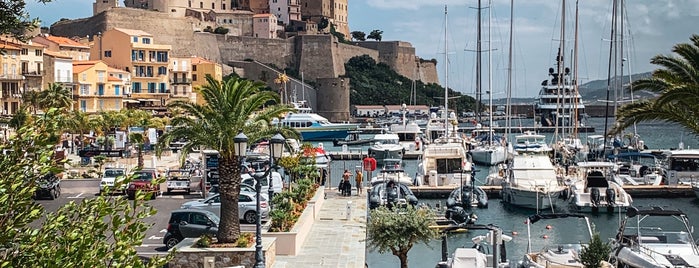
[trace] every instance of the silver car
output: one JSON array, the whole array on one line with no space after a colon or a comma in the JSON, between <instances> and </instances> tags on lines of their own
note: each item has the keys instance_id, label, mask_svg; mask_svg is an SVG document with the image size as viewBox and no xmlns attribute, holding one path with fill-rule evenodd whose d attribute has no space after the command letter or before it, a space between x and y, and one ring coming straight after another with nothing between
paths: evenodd
<instances>
[{"instance_id":1,"label":"silver car","mask_svg":"<svg viewBox=\"0 0 699 268\"><path fill-rule=\"evenodd\" d=\"M251 224L256 222L256 194L254 193L245 192L241 191L239 197L238 203L239 207L239 219L247 223ZM190 208L195 208L207 210L219 216L220 214L221 203L219 194L215 194L205 199L201 199L184 203L181 208L185 209ZM263 196L260 201L261 218L265 220L268 216L270 210L267 199Z\"/></svg>"}]
</instances>

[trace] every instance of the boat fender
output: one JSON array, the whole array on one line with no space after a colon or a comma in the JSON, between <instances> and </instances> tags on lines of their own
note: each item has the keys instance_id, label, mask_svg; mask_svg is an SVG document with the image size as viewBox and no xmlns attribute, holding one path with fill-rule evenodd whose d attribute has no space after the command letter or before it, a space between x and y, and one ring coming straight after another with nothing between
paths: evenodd
<instances>
[{"instance_id":1,"label":"boat fender","mask_svg":"<svg viewBox=\"0 0 699 268\"><path fill-rule=\"evenodd\" d=\"M607 188L605 192L606 196L606 201L608 205L608 206L612 206L615 204L616 200L616 193L614 189L612 188Z\"/></svg>"},{"instance_id":2,"label":"boat fender","mask_svg":"<svg viewBox=\"0 0 699 268\"><path fill-rule=\"evenodd\" d=\"M592 206L597 206L599 205L601 200L601 196L599 188L594 187L590 189L590 193L591 203L594 205Z\"/></svg>"},{"instance_id":3,"label":"boat fender","mask_svg":"<svg viewBox=\"0 0 699 268\"><path fill-rule=\"evenodd\" d=\"M461 194L461 206L465 208L470 208L472 204L471 199L472 201L472 197L470 192L468 191L463 191L462 189Z\"/></svg>"}]
</instances>

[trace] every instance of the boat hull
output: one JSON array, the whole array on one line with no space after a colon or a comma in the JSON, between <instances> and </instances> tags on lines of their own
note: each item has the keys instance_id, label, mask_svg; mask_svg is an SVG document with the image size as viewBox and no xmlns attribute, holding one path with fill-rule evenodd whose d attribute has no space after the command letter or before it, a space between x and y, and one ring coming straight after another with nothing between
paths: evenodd
<instances>
[{"instance_id":1,"label":"boat hull","mask_svg":"<svg viewBox=\"0 0 699 268\"><path fill-rule=\"evenodd\" d=\"M479 149L471 150L470 153L472 157L473 162L480 164L487 165L496 165L505 161L506 156L504 147L498 145L498 147Z\"/></svg>"},{"instance_id":2,"label":"boat hull","mask_svg":"<svg viewBox=\"0 0 699 268\"><path fill-rule=\"evenodd\" d=\"M302 140L307 141L326 141L341 140L346 138L350 129L322 129L309 128L305 129L296 129L300 132Z\"/></svg>"},{"instance_id":3,"label":"boat hull","mask_svg":"<svg viewBox=\"0 0 699 268\"><path fill-rule=\"evenodd\" d=\"M526 189L521 189L514 187L504 186L501 192L502 200L507 204L519 207L542 210L554 208L560 205L560 201L565 200L567 195L564 190L552 191L547 193L534 191Z\"/></svg>"}]
</instances>

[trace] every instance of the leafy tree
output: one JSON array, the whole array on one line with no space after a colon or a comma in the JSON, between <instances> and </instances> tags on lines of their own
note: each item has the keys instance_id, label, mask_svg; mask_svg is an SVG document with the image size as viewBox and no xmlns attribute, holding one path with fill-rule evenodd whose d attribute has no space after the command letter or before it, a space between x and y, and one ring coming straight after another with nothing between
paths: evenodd
<instances>
[{"instance_id":1,"label":"leafy tree","mask_svg":"<svg viewBox=\"0 0 699 268\"><path fill-rule=\"evenodd\" d=\"M72 91L68 88L59 83L50 83L47 88L39 93L39 101L41 108L47 109L50 108L71 108L73 103L72 95Z\"/></svg>"},{"instance_id":2,"label":"leafy tree","mask_svg":"<svg viewBox=\"0 0 699 268\"><path fill-rule=\"evenodd\" d=\"M337 31L335 26L336 25L331 23L330 26L330 33L338 39L338 42L343 43L349 43L349 41L348 41L343 33Z\"/></svg>"},{"instance_id":3,"label":"leafy tree","mask_svg":"<svg viewBox=\"0 0 699 268\"><path fill-rule=\"evenodd\" d=\"M4 149L12 149L9 153L0 159L0 190L3 194L0 202L0 241L0 267L127 267L162 267L172 255L162 258L156 256L145 262L136 254L136 246L141 244L145 236L145 232L150 225L143 220L155 213L152 207L145 203L143 193L131 203L123 198L113 198L109 196L100 196L85 199L79 202L72 201L61 207L54 213L45 213L43 207L32 200L37 184L35 180L41 175L51 172L57 174L61 172L61 165L53 161L53 138L61 129L56 118L59 114L58 109L49 109L44 116L35 118L28 124L17 130L17 134L10 145L0 145ZM38 227L29 225L40 220L42 224Z\"/></svg>"},{"instance_id":4,"label":"leafy tree","mask_svg":"<svg viewBox=\"0 0 699 268\"><path fill-rule=\"evenodd\" d=\"M228 33L230 29L220 26L216 28L215 27L214 33L218 34L222 34L224 35Z\"/></svg>"},{"instance_id":5,"label":"leafy tree","mask_svg":"<svg viewBox=\"0 0 699 268\"><path fill-rule=\"evenodd\" d=\"M699 100L699 35L693 34L690 38L691 43L684 43L676 44L672 50L676 55L672 56L658 55L651 59L651 63L658 65L662 68L654 71L651 77L634 81L632 85L635 90L647 90L658 94L658 98L626 104L618 110L617 117L618 126L611 130L612 135L620 133L626 128L638 122L659 120L678 124L684 127L696 135L699 135L699 108L696 104Z\"/></svg>"},{"instance_id":6,"label":"leafy tree","mask_svg":"<svg viewBox=\"0 0 699 268\"><path fill-rule=\"evenodd\" d=\"M27 105L28 105L32 108L32 112L35 116L37 114L39 109L40 103L40 93L39 91L31 90L26 90L22 95L22 102Z\"/></svg>"},{"instance_id":7,"label":"leafy tree","mask_svg":"<svg viewBox=\"0 0 699 268\"><path fill-rule=\"evenodd\" d=\"M256 142L263 138L272 136L277 130L270 127L270 123L273 118L278 118L284 113L291 111L292 107L273 104L279 102L279 95L274 92L260 90L264 87L263 83L231 78L220 82L207 74L207 83L200 88L200 93L206 104L202 105L185 101L174 101L167 106L171 109L179 109L184 113L172 119L172 129L161 137L157 146L157 154L161 153L164 147L173 140L183 138L187 140L182 148L182 152L188 152L195 148L203 147L216 150L220 153L219 164L219 181L221 200L221 219L217 236L219 243L233 243L240 235L240 226L238 218L238 201L241 180L240 173L240 157L236 154L234 138L237 134L243 132L248 136L250 144Z\"/></svg>"},{"instance_id":8,"label":"leafy tree","mask_svg":"<svg viewBox=\"0 0 699 268\"><path fill-rule=\"evenodd\" d=\"M353 39L359 41L366 41L366 34L364 32L360 31L353 31L350 33Z\"/></svg>"},{"instance_id":9,"label":"leafy tree","mask_svg":"<svg viewBox=\"0 0 699 268\"><path fill-rule=\"evenodd\" d=\"M31 115L27 112L25 108L20 108L11 118L8 123L8 126L16 130L26 125L26 124L30 119Z\"/></svg>"},{"instance_id":10,"label":"leafy tree","mask_svg":"<svg viewBox=\"0 0 699 268\"><path fill-rule=\"evenodd\" d=\"M595 232L589 245L582 248L580 254L580 260L583 265L588 268L597 268L601 267L601 262L607 260L611 251L611 246L607 243L603 243L598 232Z\"/></svg>"},{"instance_id":11,"label":"leafy tree","mask_svg":"<svg viewBox=\"0 0 699 268\"><path fill-rule=\"evenodd\" d=\"M400 259L401 268L408 268L408 258L407 254L415 243L423 243L429 246L429 242L433 239L438 238L438 232L429 226L436 224L433 217L433 213L426 209L415 208L410 205L405 208L401 208L389 209L385 207L380 207L371 211L369 220L366 225L367 235L367 247L380 253L385 253L389 251Z\"/></svg>"},{"instance_id":12,"label":"leafy tree","mask_svg":"<svg viewBox=\"0 0 699 268\"><path fill-rule=\"evenodd\" d=\"M330 23L329 22L328 18L324 17L323 17L318 24L318 30L322 30L328 27Z\"/></svg>"},{"instance_id":13,"label":"leafy tree","mask_svg":"<svg viewBox=\"0 0 699 268\"><path fill-rule=\"evenodd\" d=\"M3 1L0 5L0 35L10 35L20 40L26 40L25 32L32 31L39 26L40 22L38 18L31 19L26 9L25 11L26 4L24 0L17 0L13 1ZM48 3L52 0L35 0L40 3Z\"/></svg>"},{"instance_id":14,"label":"leafy tree","mask_svg":"<svg viewBox=\"0 0 699 268\"><path fill-rule=\"evenodd\" d=\"M88 114L79 110L73 110L65 117L63 129L72 133L79 133L79 139L83 147L86 142L84 134L94 129L93 124Z\"/></svg>"},{"instance_id":15,"label":"leafy tree","mask_svg":"<svg viewBox=\"0 0 699 268\"><path fill-rule=\"evenodd\" d=\"M369 39L373 39L377 41L381 41L382 39L382 37L383 31L375 29L376 30L372 30L366 38Z\"/></svg>"}]
</instances>

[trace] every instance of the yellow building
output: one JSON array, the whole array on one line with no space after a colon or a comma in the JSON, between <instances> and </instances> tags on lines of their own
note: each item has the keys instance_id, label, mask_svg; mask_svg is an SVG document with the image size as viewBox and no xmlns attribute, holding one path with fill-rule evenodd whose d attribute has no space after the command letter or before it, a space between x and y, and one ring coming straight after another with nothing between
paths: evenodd
<instances>
[{"instance_id":1,"label":"yellow building","mask_svg":"<svg viewBox=\"0 0 699 268\"><path fill-rule=\"evenodd\" d=\"M2 115L14 115L19 109L21 103L22 93L21 86L23 83L23 77L20 72L21 61L20 60L20 53L22 49L20 45L4 41L0 41L0 49L4 52L0 57L0 98L2 102Z\"/></svg>"},{"instance_id":2,"label":"yellow building","mask_svg":"<svg viewBox=\"0 0 699 268\"><path fill-rule=\"evenodd\" d=\"M171 57L169 71L170 69L170 100L186 100L194 102L196 100L195 95L192 91L192 57Z\"/></svg>"},{"instance_id":3,"label":"yellow building","mask_svg":"<svg viewBox=\"0 0 699 268\"><path fill-rule=\"evenodd\" d=\"M20 56L20 72L23 77L23 82L22 89L25 91L40 91L47 86L43 83L44 67L44 59L43 55L44 51L44 45L43 45L29 41L26 43L19 43L21 48L19 58Z\"/></svg>"},{"instance_id":4,"label":"yellow building","mask_svg":"<svg viewBox=\"0 0 699 268\"><path fill-rule=\"evenodd\" d=\"M66 37L54 36L46 34L42 34L36 36L31 39L33 43L37 44L41 44L45 46L47 51L60 52L71 57L74 61L84 61L90 59L90 47L74 40Z\"/></svg>"},{"instance_id":5,"label":"yellow building","mask_svg":"<svg viewBox=\"0 0 699 268\"><path fill-rule=\"evenodd\" d=\"M105 62L99 61L77 61L73 62L73 80L75 84L74 91L74 96L76 96L76 101L74 108L87 113L95 113L100 111L121 110L123 106L124 94L124 81L120 78L109 75L111 69Z\"/></svg>"},{"instance_id":6,"label":"yellow building","mask_svg":"<svg viewBox=\"0 0 699 268\"><path fill-rule=\"evenodd\" d=\"M204 104L204 100L199 95L196 90L202 86L207 84L206 75L211 75L215 79L219 81L223 79L223 74L222 65L208 60L200 57L192 57L191 59L192 69L191 67L192 77L192 86L194 90L194 102L198 104Z\"/></svg>"},{"instance_id":7,"label":"yellow building","mask_svg":"<svg viewBox=\"0 0 699 268\"><path fill-rule=\"evenodd\" d=\"M131 99L139 101L141 106L162 107L170 97L169 76L168 70L171 45L157 44L151 34L140 30L113 28L96 37L92 46L90 56L92 60L102 60L110 66L127 71L131 74Z\"/></svg>"}]
</instances>

